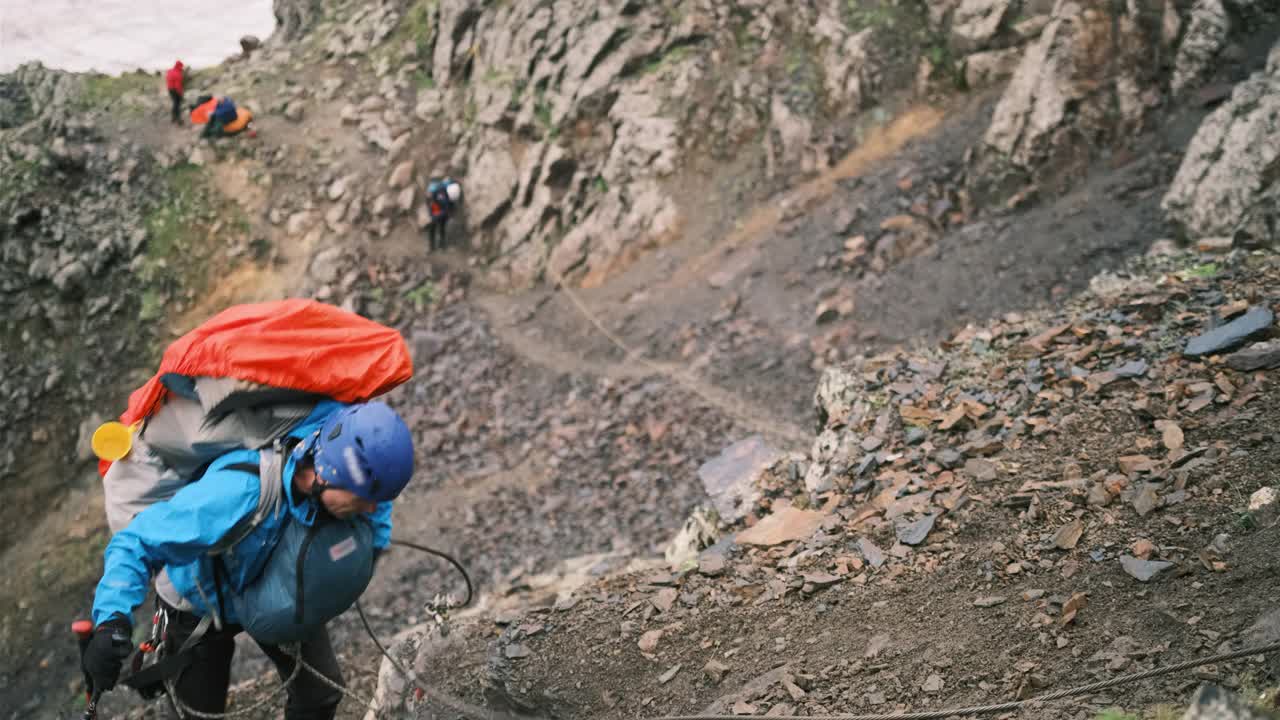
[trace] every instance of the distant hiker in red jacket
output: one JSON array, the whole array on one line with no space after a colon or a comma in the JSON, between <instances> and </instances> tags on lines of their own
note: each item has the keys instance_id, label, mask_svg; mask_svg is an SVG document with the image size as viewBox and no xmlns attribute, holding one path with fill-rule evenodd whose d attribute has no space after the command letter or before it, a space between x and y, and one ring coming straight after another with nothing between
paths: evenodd
<instances>
[{"instance_id":1,"label":"distant hiker in red jacket","mask_svg":"<svg viewBox=\"0 0 1280 720\"><path fill-rule=\"evenodd\" d=\"M166 81L168 92L172 102L171 120L176 125L182 125L181 110L184 92L185 67L179 59L166 74Z\"/></svg>"}]
</instances>

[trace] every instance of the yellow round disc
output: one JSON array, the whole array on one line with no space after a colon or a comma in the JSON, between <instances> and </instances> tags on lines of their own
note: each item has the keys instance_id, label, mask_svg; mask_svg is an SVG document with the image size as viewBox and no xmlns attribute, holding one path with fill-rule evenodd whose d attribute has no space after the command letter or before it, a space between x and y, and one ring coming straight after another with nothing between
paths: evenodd
<instances>
[{"instance_id":1,"label":"yellow round disc","mask_svg":"<svg viewBox=\"0 0 1280 720\"><path fill-rule=\"evenodd\" d=\"M94 452L100 459L111 461L120 460L128 454L131 448L133 429L117 421L108 421L96 429L91 439L91 445Z\"/></svg>"}]
</instances>

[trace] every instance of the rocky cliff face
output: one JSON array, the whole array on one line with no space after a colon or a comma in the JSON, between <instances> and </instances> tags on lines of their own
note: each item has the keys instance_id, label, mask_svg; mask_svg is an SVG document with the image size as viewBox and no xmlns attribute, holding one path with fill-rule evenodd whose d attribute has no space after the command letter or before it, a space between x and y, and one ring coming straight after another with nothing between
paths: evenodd
<instances>
[{"instance_id":1,"label":"rocky cliff face","mask_svg":"<svg viewBox=\"0 0 1280 720\"><path fill-rule=\"evenodd\" d=\"M322 7L321 0L273 0L273 12L277 25L274 37L279 41L290 41L295 40L310 30L322 13Z\"/></svg>"},{"instance_id":2,"label":"rocky cliff face","mask_svg":"<svg viewBox=\"0 0 1280 720\"><path fill-rule=\"evenodd\" d=\"M890 52L871 26L863 28L842 15L844 3L828 2L780 7L764 3L705 0L654 4L527 0L507 3L446 3L433 10L421 62L435 87L418 92L416 112L420 118L444 117L454 151L453 166L468 179L469 220L515 286L536 280L547 270L595 284L637 251L671 239L698 204L676 194L680 179L689 176L695 158L726 163L745 155L761 174L824 168L851 141L835 121L879 101L887 81L883 56Z\"/></svg>"},{"instance_id":3,"label":"rocky cliff face","mask_svg":"<svg viewBox=\"0 0 1280 720\"><path fill-rule=\"evenodd\" d=\"M1271 50L1265 69L1234 88L1230 98L1207 119L1194 137L1172 187L1164 200L1165 211L1193 237L1224 236L1243 244L1269 243L1276 239L1280 224L1280 149L1274 141L1280 131L1280 43Z\"/></svg>"},{"instance_id":4,"label":"rocky cliff face","mask_svg":"<svg viewBox=\"0 0 1280 720\"><path fill-rule=\"evenodd\" d=\"M917 73L916 59L930 43L943 43L943 20L932 22L923 4L853 6L838 0L792 5L719 0L597 3L578 0L438 3L422 1L359 9L338 5L323 41L327 57L351 63L367 62L381 79L377 91L357 83L337 91L342 117L396 168L383 190L374 189L358 214L333 209L333 217L389 232L385 218L423 216L417 200L404 189L409 178L449 172L464 180L470 240L492 259L496 281L517 287L562 274L587 285L597 284L641 252L669 240L704 211L708 196L688 193L690 188L706 189L717 172L732 166L741 179L736 202L751 202L795 176L827 168L858 141L854 128L863 113L910 89ZM428 159L413 149L423 144L447 150ZM995 78L1001 71L988 63L984 72Z\"/></svg>"},{"instance_id":5,"label":"rocky cliff face","mask_svg":"<svg viewBox=\"0 0 1280 720\"><path fill-rule=\"evenodd\" d=\"M1112 3L1058 0L1037 40L1027 49L997 108L984 140L987 146L1018 168L1037 168L1051 162L1074 162L1079 169L1089 157L1071 158L1084 146L1095 146L1139 131L1148 111L1159 102L1160 55L1167 53L1170 40L1161 35L1162 3L1149 0L1132 0L1117 11Z\"/></svg>"},{"instance_id":6,"label":"rocky cliff face","mask_svg":"<svg viewBox=\"0 0 1280 720\"><path fill-rule=\"evenodd\" d=\"M61 489L89 457L87 435L98 422L89 413L136 379L132 371L156 357L149 341L156 336L162 309L181 312L212 251L193 242L201 225L198 213L212 212L203 183L184 166L162 167L147 149L127 137L104 131L94 110L98 88L86 79L28 64L0 81L0 100L6 127L0 128L0 324L0 364L7 368L0 384L0 482L14 499L0 510L0 546L8 543L13 518L29 515L35 502Z\"/></svg>"}]
</instances>

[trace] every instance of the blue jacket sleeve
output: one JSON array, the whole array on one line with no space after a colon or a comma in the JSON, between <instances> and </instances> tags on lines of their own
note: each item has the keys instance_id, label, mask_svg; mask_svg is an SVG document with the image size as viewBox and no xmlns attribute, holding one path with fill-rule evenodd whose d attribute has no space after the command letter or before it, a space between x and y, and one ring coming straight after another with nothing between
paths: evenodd
<instances>
[{"instance_id":1,"label":"blue jacket sleeve","mask_svg":"<svg viewBox=\"0 0 1280 720\"><path fill-rule=\"evenodd\" d=\"M384 549L389 545L390 541L392 526L391 516L393 503L389 502L379 503L374 512L370 514L374 529L373 544L376 549Z\"/></svg>"},{"instance_id":2,"label":"blue jacket sleeve","mask_svg":"<svg viewBox=\"0 0 1280 720\"><path fill-rule=\"evenodd\" d=\"M117 613L129 617L134 609L145 600L152 577L165 565L183 565L197 560L221 539L241 519L256 510L260 490L257 475L237 471L211 469L202 479L183 488L169 500L157 503L140 512L129 524L112 538L105 551L103 575L95 592L93 619L96 626Z\"/></svg>"}]
</instances>

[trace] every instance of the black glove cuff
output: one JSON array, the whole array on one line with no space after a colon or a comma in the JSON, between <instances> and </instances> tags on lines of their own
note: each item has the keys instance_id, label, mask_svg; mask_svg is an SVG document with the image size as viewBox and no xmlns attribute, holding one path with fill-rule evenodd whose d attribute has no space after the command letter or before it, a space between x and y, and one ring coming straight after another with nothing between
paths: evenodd
<instances>
[{"instance_id":1,"label":"black glove cuff","mask_svg":"<svg viewBox=\"0 0 1280 720\"><path fill-rule=\"evenodd\" d=\"M131 642L132 630L132 624L126 617L119 613L115 613L107 620L102 623L95 629L95 633L110 633L113 642Z\"/></svg>"}]
</instances>

